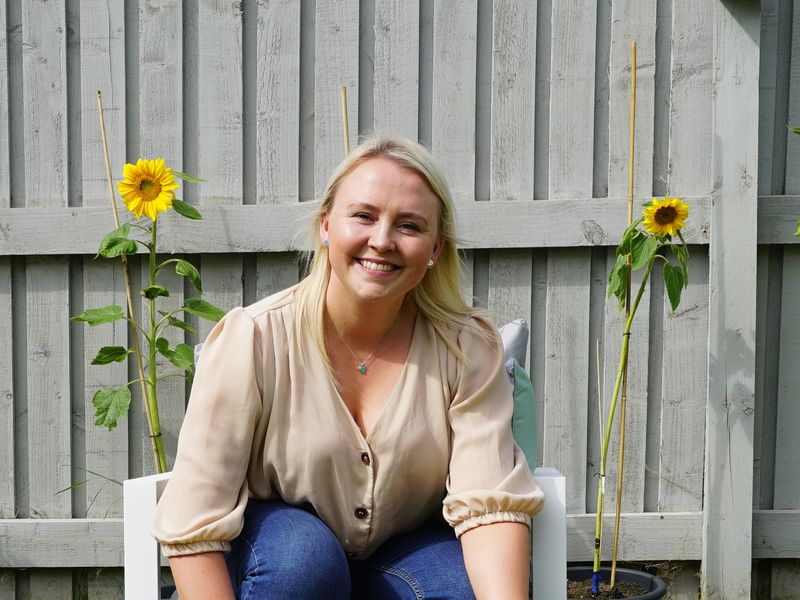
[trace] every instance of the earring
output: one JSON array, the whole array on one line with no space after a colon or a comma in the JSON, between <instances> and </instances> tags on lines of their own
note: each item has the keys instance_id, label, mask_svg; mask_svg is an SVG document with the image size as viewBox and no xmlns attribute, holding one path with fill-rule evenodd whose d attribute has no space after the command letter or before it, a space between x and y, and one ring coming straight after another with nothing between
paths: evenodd
<instances>
[{"instance_id":1,"label":"earring","mask_svg":"<svg viewBox=\"0 0 800 600\"><path fill-rule=\"evenodd\" d=\"M322 239L322 243L323 247L328 248L330 244L329 240L327 238L323 240Z\"/></svg>"},{"instance_id":2,"label":"earring","mask_svg":"<svg viewBox=\"0 0 800 600\"><path fill-rule=\"evenodd\" d=\"M429 259L427 266L429 269L433 267L434 265L435 264L433 259Z\"/></svg>"}]
</instances>

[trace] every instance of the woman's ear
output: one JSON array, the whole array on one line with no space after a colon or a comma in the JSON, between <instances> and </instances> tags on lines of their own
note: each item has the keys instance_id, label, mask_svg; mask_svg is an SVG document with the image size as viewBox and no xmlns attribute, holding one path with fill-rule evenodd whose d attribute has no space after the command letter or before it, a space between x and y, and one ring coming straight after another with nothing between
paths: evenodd
<instances>
[{"instance_id":1,"label":"woman's ear","mask_svg":"<svg viewBox=\"0 0 800 600\"><path fill-rule=\"evenodd\" d=\"M434 248L432 259L435 263L437 261L440 254L443 248L444 244L444 240L440 237Z\"/></svg>"},{"instance_id":2,"label":"woman's ear","mask_svg":"<svg viewBox=\"0 0 800 600\"><path fill-rule=\"evenodd\" d=\"M327 213L322 213L319 218L319 235L321 241L327 239L328 225Z\"/></svg>"}]
</instances>

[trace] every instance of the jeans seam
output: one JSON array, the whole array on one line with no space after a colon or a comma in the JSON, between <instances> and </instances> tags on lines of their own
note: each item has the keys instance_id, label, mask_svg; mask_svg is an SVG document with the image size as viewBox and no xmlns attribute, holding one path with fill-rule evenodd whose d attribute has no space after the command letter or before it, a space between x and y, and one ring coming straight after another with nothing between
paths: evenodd
<instances>
[{"instance_id":1,"label":"jeans seam","mask_svg":"<svg viewBox=\"0 0 800 600\"><path fill-rule=\"evenodd\" d=\"M260 566L257 554L254 550L252 545L246 538L242 538L242 541L247 545L250 552L255 563L256 571L260 570ZM252 585L248 585L247 591L244 597L243 597L238 600L247 600L249 597L252 589ZM240 590L241 592L241 585Z\"/></svg>"},{"instance_id":2,"label":"jeans seam","mask_svg":"<svg viewBox=\"0 0 800 600\"><path fill-rule=\"evenodd\" d=\"M369 566L369 568L383 572L398 577L410 587L418 600L424 599L424 595L421 588L412 575L402 570L391 567Z\"/></svg>"}]
</instances>

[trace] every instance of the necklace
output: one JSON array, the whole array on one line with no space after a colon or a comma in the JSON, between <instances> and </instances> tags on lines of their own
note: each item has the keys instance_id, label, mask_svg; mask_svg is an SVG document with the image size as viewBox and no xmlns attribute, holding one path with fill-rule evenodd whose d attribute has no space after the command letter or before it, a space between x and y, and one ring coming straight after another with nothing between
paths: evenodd
<instances>
[{"instance_id":1,"label":"necklace","mask_svg":"<svg viewBox=\"0 0 800 600\"><path fill-rule=\"evenodd\" d=\"M354 357L358 363L357 369L360 374L366 375L368 369L367 364L370 360L381 347L392 332L399 321L399 316L384 336L380 339L378 343L369 355L365 359L361 360L345 339L332 324L332 327L335 333Z\"/></svg>"}]
</instances>

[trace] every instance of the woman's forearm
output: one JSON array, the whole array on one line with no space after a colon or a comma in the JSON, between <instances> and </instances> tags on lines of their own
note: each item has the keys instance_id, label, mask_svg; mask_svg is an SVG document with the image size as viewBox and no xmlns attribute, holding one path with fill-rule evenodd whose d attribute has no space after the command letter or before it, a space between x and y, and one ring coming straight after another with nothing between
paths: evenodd
<instances>
[{"instance_id":1,"label":"woman's forearm","mask_svg":"<svg viewBox=\"0 0 800 600\"><path fill-rule=\"evenodd\" d=\"M501 522L475 528L463 534L461 539L466 569L477 600L526 600L528 596L529 562L529 531L527 526L521 523Z\"/></svg>"},{"instance_id":2,"label":"woman's forearm","mask_svg":"<svg viewBox=\"0 0 800 600\"><path fill-rule=\"evenodd\" d=\"M197 554L173 557L168 560L175 582L181 600L234 600L233 590L225 561L221 552L209 552Z\"/></svg>"}]
</instances>

